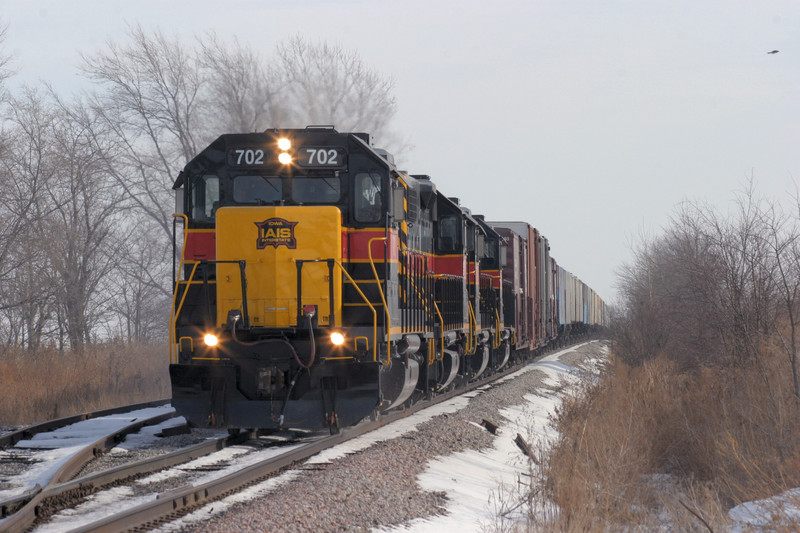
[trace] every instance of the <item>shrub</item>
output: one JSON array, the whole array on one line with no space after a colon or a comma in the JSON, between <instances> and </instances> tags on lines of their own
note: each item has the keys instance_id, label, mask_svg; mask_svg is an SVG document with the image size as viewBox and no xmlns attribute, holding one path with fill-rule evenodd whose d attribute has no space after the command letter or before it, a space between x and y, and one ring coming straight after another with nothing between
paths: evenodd
<instances>
[{"instance_id":1,"label":"shrub","mask_svg":"<svg viewBox=\"0 0 800 533\"><path fill-rule=\"evenodd\" d=\"M761 355L764 365L713 366L688 371L665 354L632 368L613 357L607 376L566 399L554 422L561 436L542 466L547 495L559 509L547 527L562 530L590 529L639 525L665 520L665 514L676 525L705 528L705 524L724 523L726 510L739 503L766 497L794 487L800 476L800 420L790 376L783 372L785 363L780 352L763 349Z\"/></svg>"},{"instance_id":2,"label":"shrub","mask_svg":"<svg viewBox=\"0 0 800 533\"><path fill-rule=\"evenodd\" d=\"M87 346L81 354L50 349L42 349L35 352L5 349L0 358L0 425L22 425L99 409L169 397L168 357L165 344L126 344L113 342Z\"/></svg>"}]
</instances>

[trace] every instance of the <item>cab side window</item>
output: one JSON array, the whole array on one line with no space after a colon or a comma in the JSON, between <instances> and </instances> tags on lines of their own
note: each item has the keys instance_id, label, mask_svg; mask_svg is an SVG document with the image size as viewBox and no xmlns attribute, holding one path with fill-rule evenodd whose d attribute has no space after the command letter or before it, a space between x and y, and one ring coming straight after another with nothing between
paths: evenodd
<instances>
[{"instance_id":1,"label":"cab side window","mask_svg":"<svg viewBox=\"0 0 800 533\"><path fill-rule=\"evenodd\" d=\"M203 175L195 178L192 187L191 204L191 215L194 220L213 220L216 207L219 205L220 194L219 179L216 175Z\"/></svg>"},{"instance_id":2,"label":"cab side window","mask_svg":"<svg viewBox=\"0 0 800 533\"><path fill-rule=\"evenodd\" d=\"M355 210L354 215L356 220L360 222L379 222L383 220L384 208L381 187L382 179L381 175L377 173L358 173L355 177Z\"/></svg>"},{"instance_id":3,"label":"cab side window","mask_svg":"<svg viewBox=\"0 0 800 533\"><path fill-rule=\"evenodd\" d=\"M437 243L439 251L443 253L455 253L459 250L460 244L460 240L459 236L460 230L459 220L453 216L447 216L440 219L438 223Z\"/></svg>"}]
</instances>

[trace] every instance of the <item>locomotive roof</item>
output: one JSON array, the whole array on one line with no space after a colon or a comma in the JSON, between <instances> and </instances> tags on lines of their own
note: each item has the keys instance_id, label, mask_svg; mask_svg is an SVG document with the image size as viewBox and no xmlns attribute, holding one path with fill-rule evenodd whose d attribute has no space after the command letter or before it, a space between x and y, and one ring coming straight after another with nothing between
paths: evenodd
<instances>
[{"instance_id":1,"label":"locomotive roof","mask_svg":"<svg viewBox=\"0 0 800 533\"><path fill-rule=\"evenodd\" d=\"M172 188L177 189L184 185L184 175L202 172L209 166L215 166L225 161L227 148L232 144L244 144L256 145L285 136L290 137L301 135L312 143L329 144L334 144L336 136L343 142L339 143L351 142L373 156L375 160L388 169L395 169L394 164L369 144L369 134L358 132L338 132L332 127L309 126L303 129L268 129L263 132L222 134L187 163L177 176Z\"/></svg>"},{"instance_id":2,"label":"locomotive roof","mask_svg":"<svg viewBox=\"0 0 800 533\"><path fill-rule=\"evenodd\" d=\"M447 204L455 210L460 212L463 217L479 227L484 235L494 237L500 238L500 235L491 228L485 221L483 215L473 214L471 210L460 204L458 198L449 197L437 190L438 201Z\"/></svg>"}]
</instances>

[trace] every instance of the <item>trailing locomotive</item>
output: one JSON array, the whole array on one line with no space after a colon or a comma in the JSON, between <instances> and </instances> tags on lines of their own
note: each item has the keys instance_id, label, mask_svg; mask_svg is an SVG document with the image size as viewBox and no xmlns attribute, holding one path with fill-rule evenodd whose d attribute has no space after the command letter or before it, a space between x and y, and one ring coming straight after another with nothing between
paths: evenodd
<instances>
[{"instance_id":1,"label":"trailing locomotive","mask_svg":"<svg viewBox=\"0 0 800 533\"><path fill-rule=\"evenodd\" d=\"M335 429L394 408L410 405L504 368L513 359L527 357L546 345L604 325L605 307L598 295L551 260L546 239L525 223L489 223L439 192L429 176L411 175L397 169L388 153L371 147L367 133L338 133L331 126L268 131L262 133L222 135L187 164L176 180L178 221L183 221L183 232L174 231L174 244L182 243L170 324L170 371L175 409L199 427Z\"/></svg>"}]
</instances>

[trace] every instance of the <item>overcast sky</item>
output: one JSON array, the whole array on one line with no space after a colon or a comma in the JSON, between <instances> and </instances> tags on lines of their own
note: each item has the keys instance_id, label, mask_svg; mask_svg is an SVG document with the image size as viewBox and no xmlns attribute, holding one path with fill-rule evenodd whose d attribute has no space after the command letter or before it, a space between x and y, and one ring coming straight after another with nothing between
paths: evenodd
<instances>
[{"instance_id":1,"label":"overcast sky","mask_svg":"<svg viewBox=\"0 0 800 533\"><path fill-rule=\"evenodd\" d=\"M609 300L615 296L615 269L630 258L630 245L642 232L657 233L683 198L709 201L723 210L752 175L760 192L776 200L791 196L800 177L800 2L794 1L503 1L368 0L136 1L0 0L0 20L9 27L4 50L15 54L16 83L46 81L65 93L78 87L79 52L93 53L109 39L123 40L128 23L187 39L213 28L222 39L236 38L270 54L278 43L293 35L339 44L358 53L371 66L394 78L399 109L393 128L415 146L403 162L409 172L430 174L440 190L490 220L526 220L550 238L552 256Z\"/></svg>"}]
</instances>

